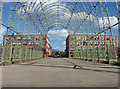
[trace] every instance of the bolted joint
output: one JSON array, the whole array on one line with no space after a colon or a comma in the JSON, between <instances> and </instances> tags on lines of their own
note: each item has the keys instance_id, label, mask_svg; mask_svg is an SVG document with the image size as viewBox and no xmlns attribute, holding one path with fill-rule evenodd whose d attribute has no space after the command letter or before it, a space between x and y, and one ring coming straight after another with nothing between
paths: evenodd
<instances>
[{"instance_id":1,"label":"bolted joint","mask_svg":"<svg viewBox=\"0 0 120 89\"><path fill-rule=\"evenodd\" d=\"M8 30L10 27L7 27Z\"/></svg>"},{"instance_id":2,"label":"bolted joint","mask_svg":"<svg viewBox=\"0 0 120 89\"><path fill-rule=\"evenodd\" d=\"M90 12L88 12L88 15L90 15Z\"/></svg>"},{"instance_id":3,"label":"bolted joint","mask_svg":"<svg viewBox=\"0 0 120 89\"><path fill-rule=\"evenodd\" d=\"M77 2L74 3L77 4Z\"/></svg>"},{"instance_id":4,"label":"bolted joint","mask_svg":"<svg viewBox=\"0 0 120 89\"><path fill-rule=\"evenodd\" d=\"M106 29L105 25L104 27L103 25L103 29Z\"/></svg>"}]
</instances>

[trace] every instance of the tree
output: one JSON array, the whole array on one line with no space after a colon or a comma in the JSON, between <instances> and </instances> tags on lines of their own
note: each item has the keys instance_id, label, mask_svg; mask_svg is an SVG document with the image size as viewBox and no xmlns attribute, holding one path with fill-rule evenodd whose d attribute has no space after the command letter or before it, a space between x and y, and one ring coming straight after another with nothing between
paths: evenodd
<instances>
[{"instance_id":1,"label":"tree","mask_svg":"<svg viewBox=\"0 0 120 89\"><path fill-rule=\"evenodd\" d=\"M54 50L52 53L53 57L55 54Z\"/></svg>"}]
</instances>

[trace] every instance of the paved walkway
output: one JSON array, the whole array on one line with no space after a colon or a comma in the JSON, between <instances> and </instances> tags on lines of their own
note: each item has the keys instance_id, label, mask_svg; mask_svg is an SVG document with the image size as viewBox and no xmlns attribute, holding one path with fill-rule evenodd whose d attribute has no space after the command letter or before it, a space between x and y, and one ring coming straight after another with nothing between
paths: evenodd
<instances>
[{"instance_id":1,"label":"paved walkway","mask_svg":"<svg viewBox=\"0 0 120 89\"><path fill-rule=\"evenodd\" d=\"M116 66L111 65L107 64L98 63L94 62L79 60L75 59L61 58L45 58L47 59L42 59L30 62L23 63L6 66L3 67L3 87L117 87L118 85L118 69L120 69ZM82 68L76 67L76 69L73 69L74 65L73 63L80 65Z\"/></svg>"}]
</instances>

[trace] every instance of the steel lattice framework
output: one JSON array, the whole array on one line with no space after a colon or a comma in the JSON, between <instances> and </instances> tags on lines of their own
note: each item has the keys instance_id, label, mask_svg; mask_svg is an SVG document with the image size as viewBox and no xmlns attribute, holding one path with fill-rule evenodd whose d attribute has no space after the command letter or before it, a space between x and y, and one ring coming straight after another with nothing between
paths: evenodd
<instances>
[{"instance_id":1,"label":"steel lattice framework","mask_svg":"<svg viewBox=\"0 0 120 89\"><path fill-rule=\"evenodd\" d=\"M59 0L60 1L37 0L33 2L27 1L29 2L11 2L10 4L9 13L7 13L8 17L8 22L9 23L5 24L1 22L0 25L2 25L7 28L6 34L4 35L12 35L17 34L21 35L34 33L41 34L47 34L47 32L51 29L55 27L61 27L67 30L69 34L74 34L81 33L85 34L86 33L93 33L96 35L105 33L104 34L114 35L114 32L112 28L117 25L119 24L117 23L111 26L107 3L99 1L100 2L63 2ZM2 22L2 17L4 18L3 14L5 9L4 9L7 4L4 2L0 2L1 6L0 4L1 14L0 19ZM114 10L118 11L118 3L117 1L113 3L115 4ZM101 16L102 20L103 21L98 20ZM3 50L3 54L4 56L4 52ZM101 25L101 22L102 23L102 27ZM10 54L9 57L10 59Z\"/></svg>"}]
</instances>

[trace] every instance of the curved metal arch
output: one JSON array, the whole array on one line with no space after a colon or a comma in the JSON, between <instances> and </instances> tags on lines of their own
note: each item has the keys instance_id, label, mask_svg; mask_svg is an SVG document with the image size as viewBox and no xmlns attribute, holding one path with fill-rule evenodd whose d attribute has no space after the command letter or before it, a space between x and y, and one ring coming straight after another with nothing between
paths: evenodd
<instances>
[{"instance_id":1,"label":"curved metal arch","mask_svg":"<svg viewBox=\"0 0 120 89\"><path fill-rule=\"evenodd\" d=\"M76 17L76 16L77 15L73 16ZM47 20L48 20L48 19L47 18ZM78 22L79 22L79 21L78 20Z\"/></svg>"},{"instance_id":2,"label":"curved metal arch","mask_svg":"<svg viewBox=\"0 0 120 89\"><path fill-rule=\"evenodd\" d=\"M44 26L47 30L47 26L46 28L47 25L44 25ZM55 20L51 20L54 21L51 23L54 23ZM73 22L72 26L74 24ZM65 19L65 18L64 17L64 19ZM71 28L72 28L72 27L71 26Z\"/></svg>"},{"instance_id":3,"label":"curved metal arch","mask_svg":"<svg viewBox=\"0 0 120 89\"><path fill-rule=\"evenodd\" d=\"M42 12L41 14L38 15L41 16ZM66 7L67 9L68 4ZM42 11L37 11L40 12ZM60 3L59 5L61 5ZM52 2L52 4L53 4L53 3ZM69 6L70 8L70 5ZM70 9L69 8L69 10L70 10ZM44 11L45 11L45 10L44 9Z\"/></svg>"},{"instance_id":4,"label":"curved metal arch","mask_svg":"<svg viewBox=\"0 0 120 89\"><path fill-rule=\"evenodd\" d=\"M65 29L65 26L61 23L54 24L56 23L49 25L48 29L49 27L49 31L51 28L54 28L54 25L60 25L57 27L61 27Z\"/></svg>"},{"instance_id":5,"label":"curved metal arch","mask_svg":"<svg viewBox=\"0 0 120 89\"><path fill-rule=\"evenodd\" d=\"M44 14L43 12L39 14L41 16L45 14L46 12L50 11L54 11L55 8L50 8L50 7L44 11ZM62 6L60 7L59 8L59 9L62 8L61 11L62 9L67 11L70 12L66 7ZM55 4L55 6L56 6L56 5Z\"/></svg>"},{"instance_id":6,"label":"curved metal arch","mask_svg":"<svg viewBox=\"0 0 120 89\"><path fill-rule=\"evenodd\" d=\"M77 12L77 11L76 10L76 12ZM76 18L76 15L75 16Z\"/></svg>"},{"instance_id":7,"label":"curved metal arch","mask_svg":"<svg viewBox=\"0 0 120 89\"><path fill-rule=\"evenodd\" d=\"M58 15L60 16L61 14L61 17L64 12L58 14L54 12L50 13L49 12L49 16L47 16L47 18L50 17L55 17L53 16ZM71 15L67 14L63 17L65 18L66 17L71 17L69 16ZM44 19L45 18L40 19L43 21ZM46 19L48 20L50 19ZM50 15L50 14L51 14L52 15ZM56 17L57 17L58 16L56 16Z\"/></svg>"},{"instance_id":8,"label":"curved metal arch","mask_svg":"<svg viewBox=\"0 0 120 89\"><path fill-rule=\"evenodd\" d=\"M44 27L48 25L44 25ZM54 21L54 20L51 20L51 21ZM46 22L47 24L49 24ZM65 19L65 18L64 18ZM50 20L50 19L49 20ZM53 22L52 22L53 23ZM74 23L73 23L74 24Z\"/></svg>"},{"instance_id":9,"label":"curved metal arch","mask_svg":"<svg viewBox=\"0 0 120 89\"><path fill-rule=\"evenodd\" d=\"M50 15L46 15L47 20L49 20L48 16L49 17L52 17L54 15L59 15L56 17L61 16L63 16L64 12L59 13L53 12L49 12L48 14ZM70 17L70 15L66 13L65 13L64 17L67 17L65 16ZM43 16L42 18L41 16L40 20L43 21L45 20L46 21Z\"/></svg>"},{"instance_id":10,"label":"curved metal arch","mask_svg":"<svg viewBox=\"0 0 120 89\"><path fill-rule=\"evenodd\" d=\"M51 11L55 9L53 8L45 11L43 12L48 12L50 10ZM44 13L42 13L38 15L42 16L40 15L44 14L46 13ZM64 8L65 9L68 7ZM60 7L59 6L59 8L60 8ZM68 9L67 8L67 10L68 10ZM70 9L69 8L69 10L70 10ZM77 12L77 11L76 10L76 12ZM71 12L70 11L70 13L71 13Z\"/></svg>"},{"instance_id":11,"label":"curved metal arch","mask_svg":"<svg viewBox=\"0 0 120 89\"><path fill-rule=\"evenodd\" d=\"M51 13L57 11L57 9L55 10L53 10L54 8L44 13L45 17L47 14L48 16L50 12ZM71 13L65 12L63 12L69 14ZM61 10L62 10L62 9L61 8ZM53 12L51 12L51 11L52 11Z\"/></svg>"},{"instance_id":12,"label":"curved metal arch","mask_svg":"<svg viewBox=\"0 0 120 89\"><path fill-rule=\"evenodd\" d=\"M76 23L71 23L73 27L74 24L77 24L77 22L79 22L78 20ZM63 21L61 21L60 20L58 22L63 23ZM54 20L51 20L52 21L51 23L54 23ZM47 28L46 25L44 25ZM64 18L65 20L66 18ZM49 25L49 23L48 24ZM53 15L54 16L54 15ZM51 19L52 19L52 18ZM50 19L49 20L50 20ZM68 20L68 19L67 19ZM65 25L66 25L66 24Z\"/></svg>"},{"instance_id":13,"label":"curved metal arch","mask_svg":"<svg viewBox=\"0 0 120 89\"><path fill-rule=\"evenodd\" d=\"M71 5L68 5L67 3L67 5L63 2L53 2L55 3L51 3L43 7L44 8L44 12L45 11L50 8L56 6L62 6L67 8L65 9L71 10L72 6L71 8ZM41 8L39 8L38 12L40 10L41 12ZM43 3L42 7L44 5Z\"/></svg>"},{"instance_id":14,"label":"curved metal arch","mask_svg":"<svg viewBox=\"0 0 120 89\"><path fill-rule=\"evenodd\" d=\"M34 13L38 13L38 11L40 14L39 15L40 17L43 12L47 11L45 9L41 11L40 9L41 6L39 5L41 4L37 5L38 6L40 7L38 9L40 10L35 10L36 12ZM44 7L50 6L48 5ZM43 6L42 8L44 8ZM41 14L40 12L42 12ZM52 4L53 4L53 3L52 2Z\"/></svg>"},{"instance_id":15,"label":"curved metal arch","mask_svg":"<svg viewBox=\"0 0 120 89\"><path fill-rule=\"evenodd\" d=\"M42 17L41 14L43 14L44 18L46 15L47 14L48 16L48 13L42 13L40 14L38 15ZM51 12L54 8L50 10ZM48 11L49 11L49 10L48 9Z\"/></svg>"},{"instance_id":16,"label":"curved metal arch","mask_svg":"<svg viewBox=\"0 0 120 89\"><path fill-rule=\"evenodd\" d=\"M26 14L30 19L33 18L29 15L32 15L28 12L26 11L28 10L23 7L28 5L24 5L21 3L22 6L21 9L22 7L25 12L23 13L27 13ZM44 29L42 25L42 23L40 27L43 29ZM34 22L35 26L38 26L35 24ZM28 9L30 6L29 4L29 6ZM30 2L30 4L31 4L31 3ZM36 21L35 20L35 22L36 22Z\"/></svg>"},{"instance_id":17,"label":"curved metal arch","mask_svg":"<svg viewBox=\"0 0 120 89\"><path fill-rule=\"evenodd\" d=\"M60 21L60 18L57 19L59 19L58 22L63 23L63 21ZM55 16L54 15L49 17L52 19L54 18L51 18ZM54 20L52 20L52 22L50 24L54 22ZM67 20L66 21L68 20L65 18L63 18ZM51 21L50 18L49 20ZM74 22L73 24L75 24ZM76 23L77 23L77 22L76 21ZM48 23L48 25L49 25L49 24ZM66 24L65 23L65 25L66 25Z\"/></svg>"},{"instance_id":18,"label":"curved metal arch","mask_svg":"<svg viewBox=\"0 0 120 89\"><path fill-rule=\"evenodd\" d=\"M62 25L60 26L65 29L69 32L68 28L67 30L66 28L62 23L58 23ZM49 26L50 29L48 31L51 29L50 27L54 25L56 23L52 24ZM71 29L74 29L71 27L70 25ZM55 27L51 27L53 28Z\"/></svg>"},{"instance_id":19,"label":"curved metal arch","mask_svg":"<svg viewBox=\"0 0 120 89\"><path fill-rule=\"evenodd\" d=\"M70 25L70 28L73 29L73 27ZM65 27L66 25L65 24L63 25ZM60 23L61 25L62 23ZM49 32L49 29L48 29ZM54 23L52 22L52 23ZM73 24L72 24L73 25ZM64 25L65 25L65 26ZM46 27L47 28L47 27Z\"/></svg>"},{"instance_id":20,"label":"curved metal arch","mask_svg":"<svg viewBox=\"0 0 120 89\"><path fill-rule=\"evenodd\" d=\"M68 5L64 5L65 7L68 6L72 6L70 5L66 4ZM61 4L62 3L58 3L60 7ZM53 6L58 6L56 4ZM44 13L43 10L42 13ZM42 22L42 23L46 24L43 22ZM38 11L40 12L39 9ZM51 4L53 4L52 2ZM63 2L62 4L64 4ZM78 12L77 10L76 12ZM48 20L47 18L46 20ZM56 3L57 3L57 2L56 1ZM46 5L46 7L47 7L47 6ZM42 6L42 8L43 8L43 7ZM68 9L67 8L67 10L68 10ZM70 10L70 9L69 8L69 10ZM45 11L45 10L44 9L44 11ZM49 11L49 10L48 9L48 11ZM76 15L75 16L76 18ZM45 16L44 15L44 17L45 17Z\"/></svg>"}]
</instances>

